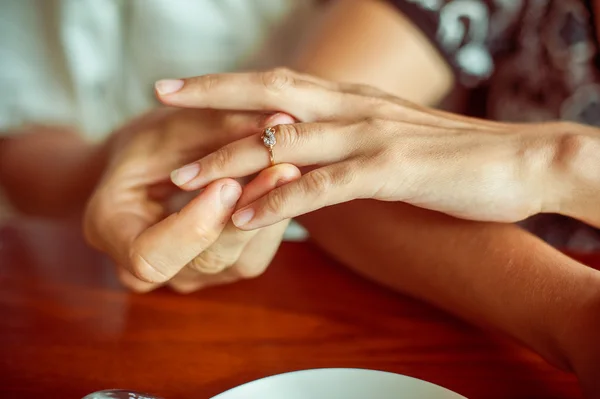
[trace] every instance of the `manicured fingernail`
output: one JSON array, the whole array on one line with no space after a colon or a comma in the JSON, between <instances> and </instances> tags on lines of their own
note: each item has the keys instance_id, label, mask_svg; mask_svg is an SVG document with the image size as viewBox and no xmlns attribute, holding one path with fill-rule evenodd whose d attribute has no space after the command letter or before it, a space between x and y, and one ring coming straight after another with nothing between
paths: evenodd
<instances>
[{"instance_id":1,"label":"manicured fingernail","mask_svg":"<svg viewBox=\"0 0 600 399\"><path fill-rule=\"evenodd\" d=\"M200 168L199 164L195 163L192 163L174 171L171 174L171 178L172 182L178 186L184 185L194 179L199 174Z\"/></svg>"},{"instance_id":2,"label":"manicured fingernail","mask_svg":"<svg viewBox=\"0 0 600 399\"><path fill-rule=\"evenodd\" d=\"M184 85L184 81L175 79L167 79L163 80L160 80L155 83L155 88L158 93L162 95L171 94L176 92L180 90Z\"/></svg>"},{"instance_id":3,"label":"manicured fingernail","mask_svg":"<svg viewBox=\"0 0 600 399\"><path fill-rule=\"evenodd\" d=\"M249 222L251 221L255 214L254 209L250 208L249 208L238 211L232 217L232 221L237 227L241 227L245 225Z\"/></svg>"},{"instance_id":4,"label":"manicured fingernail","mask_svg":"<svg viewBox=\"0 0 600 399\"><path fill-rule=\"evenodd\" d=\"M241 189L237 186L227 184L222 186L221 191L221 200L223 205L230 208L236 205L237 202L241 195Z\"/></svg>"}]
</instances>

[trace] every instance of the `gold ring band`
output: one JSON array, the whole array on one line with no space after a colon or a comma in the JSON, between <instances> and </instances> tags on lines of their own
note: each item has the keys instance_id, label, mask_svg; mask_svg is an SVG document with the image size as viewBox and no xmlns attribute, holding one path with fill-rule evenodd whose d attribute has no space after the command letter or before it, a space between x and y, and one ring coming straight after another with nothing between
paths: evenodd
<instances>
[{"instance_id":1,"label":"gold ring band","mask_svg":"<svg viewBox=\"0 0 600 399\"><path fill-rule=\"evenodd\" d=\"M277 142L275 135L275 128L271 127L266 128L261 136L261 139L264 145L268 149L269 153L270 162L271 166L275 166L275 160L274 155L273 148Z\"/></svg>"},{"instance_id":2,"label":"gold ring band","mask_svg":"<svg viewBox=\"0 0 600 399\"><path fill-rule=\"evenodd\" d=\"M274 155L272 147L270 147L268 148L270 160L271 167L275 165Z\"/></svg>"}]
</instances>

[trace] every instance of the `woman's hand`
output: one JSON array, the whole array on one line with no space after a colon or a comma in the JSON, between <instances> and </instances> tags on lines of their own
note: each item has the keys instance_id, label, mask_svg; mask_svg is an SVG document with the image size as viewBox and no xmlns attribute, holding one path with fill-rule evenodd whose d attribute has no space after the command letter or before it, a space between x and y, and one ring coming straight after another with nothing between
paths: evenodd
<instances>
[{"instance_id":1,"label":"woman's hand","mask_svg":"<svg viewBox=\"0 0 600 399\"><path fill-rule=\"evenodd\" d=\"M181 81L158 82L157 91L163 103L184 107L282 111L295 116L301 123L274 127L277 142L273 148L275 161L315 167L300 179L280 187L234 214L233 221L241 229L254 229L330 205L359 198L372 198L388 201L401 201L461 218L484 221L515 222L540 212L563 212L574 196L580 194L571 173L578 168L577 177L597 186L600 169L597 162L589 162L590 147L597 143L596 130L575 134L575 126L563 123L531 124L515 124L497 123L465 117L417 106L369 87L336 83L284 70L259 73L209 75ZM234 142L173 173L172 180L185 190L196 190L219 178L247 176L269 166L269 153L261 139L261 133ZM589 221L600 224L600 216L597 211ZM580 174L583 165L587 165L587 172Z\"/></svg>"},{"instance_id":2,"label":"woman's hand","mask_svg":"<svg viewBox=\"0 0 600 399\"><path fill-rule=\"evenodd\" d=\"M260 113L228 112L171 109L156 111L132 123L113 135L108 150L108 167L89 201L84 218L84 228L87 240L93 246L106 253L115 261L120 279L128 288L141 292L150 290L164 284L182 293L190 292L209 286L257 276L265 270L278 247L287 225L287 220L269 228L251 232L239 230L229 221L234 210L259 198L283 183L299 177L301 173L292 165L281 164L263 171L243 188L237 180L225 178L211 183L206 189L186 200L183 207L176 213L172 202L181 191L168 180L172 169L213 151L233 140L258 132L271 123L289 123L294 121L287 115L268 117Z\"/></svg>"}]
</instances>

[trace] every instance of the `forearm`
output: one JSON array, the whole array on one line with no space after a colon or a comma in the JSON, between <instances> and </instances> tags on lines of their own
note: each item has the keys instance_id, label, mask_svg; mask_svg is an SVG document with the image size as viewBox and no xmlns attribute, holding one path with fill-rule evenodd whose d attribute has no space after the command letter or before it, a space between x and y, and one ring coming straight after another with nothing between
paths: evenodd
<instances>
[{"instance_id":1,"label":"forearm","mask_svg":"<svg viewBox=\"0 0 600 399\"><path fill-rule=\"evenodd\" d=\"M402 204L371 201L355 201L303 216L300 221L308 230L312 239L335 258L361 274L395 289L432 303L475 323L505 332L533 348L556 365L567 369L572 351L569 346L576 340L577 330L592 330L580 326L597 307L600 284L600 273L566 257L516 226L467 222Z\"/></svg>"},{"instance_id":2,"label":"forearm","mask_svg":"<svg viewBox=\"0 0 600 399\"><path fill-rule=\"evenodd\" d=\"M589 307L595 307L600 280L598 273L572 260L515 226L464 222L402 204L380 203L372 201L356 201L324 209L304 216L300 220L308 229L313 240L338 260L372 279L445 308L469 320L501 330L528 344L557 365L568 368L564 353L570 353L565 335L573 334L570 326L580 323L571 320L589 314ZM341 1L331 9L317 40L305 47L303 53L292 67L332 79L372 84L419 103L432 105L443 97L452 83L448 69L421 43L405 20L384 14L394 12L377 2L367 0L362 3ZM348 44L371 51L373 47L382 50L377 55L347 49ZM407 46L413 46L415 53L405 53ZM383 43L392 43L388 49L382 49ZM432 69L430 74L413 72ZM356 45L349 39L358 39L360 45ZM433 77L425 82L419 76Z\"/></svg>"}]
</instances>

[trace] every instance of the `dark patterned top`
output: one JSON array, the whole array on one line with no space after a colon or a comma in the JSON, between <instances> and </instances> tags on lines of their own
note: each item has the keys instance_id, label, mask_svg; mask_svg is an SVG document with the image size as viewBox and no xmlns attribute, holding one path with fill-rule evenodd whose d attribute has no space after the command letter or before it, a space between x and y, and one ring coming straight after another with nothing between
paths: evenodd
<instances>
[{"instance_id":1,"label":"dark patterned top","mask_svg":"<svg viewBox=\"0 0 600 399\"><path fill-rule=\"evenodd\" d=\"M426 34L454 70L458 84L485 95L474 97L478 103L470 106L483 110L483 116L494 120L520 122L535 122L553 120L568 120L590 125L600 126L600 80L598 56L598 43L592 8L589 1L581 0L389 0ZM600 250L600 235L597 230L562 216L535 216L522 225L554 245L581 251Z\"/></svg>"}]
</instances>

